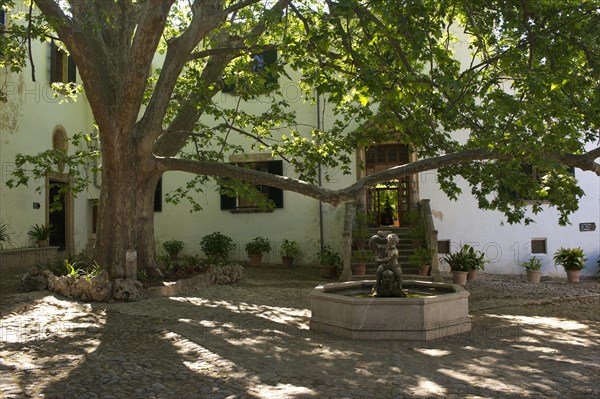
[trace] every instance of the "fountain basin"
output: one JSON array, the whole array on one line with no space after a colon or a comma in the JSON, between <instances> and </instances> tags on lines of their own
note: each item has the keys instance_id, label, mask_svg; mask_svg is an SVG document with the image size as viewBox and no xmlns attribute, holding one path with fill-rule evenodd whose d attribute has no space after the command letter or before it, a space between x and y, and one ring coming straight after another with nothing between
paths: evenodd
<instances>
[{"instance_id":1,"label":"fountain basin","mask_svg":"<svg viewBox=\"0 0 600 399\"><path fill-rule=\"evenodd\" d=\"M418 293L420 297L395 298L369 298L364 295L370 293L375 282L374 280L364 280L327 284L316 287L310 295L312 315L310 321L310 329L352 339L383 340L432 340L470 331L471 325L468 314L468 292L458 285L436 282L407 280L403 282L403 289Z\"/></svg>"}]
</instances>

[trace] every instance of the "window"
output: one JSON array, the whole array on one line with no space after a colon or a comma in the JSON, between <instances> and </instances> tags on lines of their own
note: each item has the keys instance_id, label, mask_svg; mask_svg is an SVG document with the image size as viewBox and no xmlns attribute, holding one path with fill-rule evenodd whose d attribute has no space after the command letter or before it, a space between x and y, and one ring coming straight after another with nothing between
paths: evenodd
<instances>
[{"instance_id":1,"label":"window","mask_svg":"<svg viewBox=\"0 0 600 399\"><path fill-rule=\"evenodd\" d=\"M72 57L69 56L57 46L52 39L50 46L50 83L76 83L76 67Z\"/></svg>"},{"instance_id":2,"label":"window","mask_svg":"<svg viewBox=\"0 0 600 399\"><path fill-rule=\"evenodd\" d=\"M438 243L438 253L441 254L449 254L450 252L451 244L450 240L439 240Z\"/></svg>"},{"instance_id":3,"label":"window","mask_svg":"<svg viewBox=\"0 0 600 399\"><path fill-rule=\"evenodd\" d=\"M531 253L533 254L537 253L538 254L546 254L547 252L546 238L541 238L539 239L532 239L531 242Z\"/></svg>"},{"instance_id":4,"label":"window","mask_svg":"<svg viewBox=\"0 0 600 399\"><path fill-rule=\"evenodd\" d=\"M259 75L264 78L264 90L269 91L275 89L278 83L278 74L274 67L277 62L277 49L270 49L259 53L253 54L248 66L252 72ZM235 79L225 78L222 90L223 93L230 93L235 94L247 85L243 82L236 82Z\"/></svg>"},{"instance_id":5,"label":"window","mask_svg":"<svg viewBox=\"0 0 600 399\"><path fill-rule=\"evenodd\" d=\"M221 194L221 210L226 210L243 212L245 211L252 212L265 211L261 208L256 204L239 196L231 197L225 194ZM268 161L249 163L244 163L244 166L249 166L256 170L278 175L283 175L283 162L279 160L275 161ZM265 185L256 185L255 188L274 204L274 208L283 208L283 190Z\"/></svg>"},{"instance_id":6,"label":"window","mask_svg":"<svg viewBox=\"0 0 600 399\"><path fill-rule=\"evenodd\" d=\"M4 9L2 8L0 8L0 34L1 36L4 32L5 27L6 23L6 14ZM2 50L0 48L0 56L3 56L4 54Z\"/></svg>"}]
</instances>

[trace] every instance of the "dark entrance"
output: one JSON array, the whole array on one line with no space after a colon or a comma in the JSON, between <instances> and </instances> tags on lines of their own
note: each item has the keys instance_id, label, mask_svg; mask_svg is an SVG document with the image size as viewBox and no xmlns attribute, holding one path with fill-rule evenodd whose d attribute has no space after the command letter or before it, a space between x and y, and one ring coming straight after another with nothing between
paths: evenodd
<instances>
[{"instance_id":1,"label":"dark entrance","mask_svg":"<svg viewBox=\"0 0 600 399\"><path fill-rule=\"evenodd\" d=\"M385 226L402 226L406 223L410 206L410 177L407 176L400 179L395 179L376 186L367 191L366 196L366 205L369 218L372 227ZM407 145L399 144L385 144L365 149L365 166L367 175L409 162L409 149Z\"/></svg>"},{"instance_id":2,"label":"dark entrance","mask_svg":"<svg viewBox=\"0 0 600 399\"><path fill-rule=\"evenodd\" d=\"M53 227L53 231L50 236L49 242L51 246L58 246L60 251L66 251L67 233L67 212L66 193L60 191L68 188L67 183L60 182L51 180L49 183L49 196L48 200L49 214L49 222Z\"/></svg>"}]
</instances>

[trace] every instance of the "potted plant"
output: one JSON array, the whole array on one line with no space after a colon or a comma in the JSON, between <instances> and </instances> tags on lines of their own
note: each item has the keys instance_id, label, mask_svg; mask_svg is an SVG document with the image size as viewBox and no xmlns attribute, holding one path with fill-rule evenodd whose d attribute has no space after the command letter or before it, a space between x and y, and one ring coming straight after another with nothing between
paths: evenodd
<instances>
[{"instance_id":1,"label":"potted plant","mask_svg":"<svg viewBox=\"0 0 600 399\"><path fill-rule=\"evenodd\" d=\"M555 264L563 267L567 274L568 280L571 283L578 283L581 270L585 268L585 259L583 250L579 247L573 248L562 248L562 247L555 252L553 257Z\"/></svg>"},{"instance_id":2,"label":"potted plant","mask_svg":"<svg viewBox=\"0 0 600 399\"><path fill-rule=\"evenodd\" d=\"M226 263L229 252L235 248L235 244L231 238L218 232L215 232L203 237L200 242L201 249L207 258L207 262L209 265L213 264Z\"/></svg>"},{"instance_id":3,"label":"potted plant","mask_svg":"<svg viewBox=\"0 0 600 399\"><path fill-rule=\"evenodd\" d=\"M171 260L177 260L178 255L181 250L183 249L184 245L183 241L176 240L172 239L174 240L169 240L164 242L163 244L163 248L171 258Z\"/></svg>"},{"instance_id":4,"label":"potted plant","mask_svg":"<svg viewBox=\"0 0 600 399\"><path fill-rule=\"evenodd\" d=\"M280 251L282 258L282 263L283 265L291 268L293 265L294 258L301 254L301 250L300 246L296 241L292 240L284 239L280 246Z\"/></svg>"},{"instance_id":5,"label":"potted plant","mask_svg":"<svg viewBox=\"0 0 600 399\"><path fill-rule=\"evenodd\" d=\"M366 275L366 267L368 263L372 262L374 257L372 253L368 251L363 249L364 250L357 250L353 251L352 256L352 271L354 275Z\"/></svg>"},{"instance_id":6,"label":"potted plant","mask_svg":"<svg viewBox=\"0 0 600 399\"><path fill-rule=\"evenodd\" d=\"M336 276L338 267L342 264L342 259L340 255L333 250L327 244L318 254L320 266L321 277L325 278L330 279Z\"/></svg>"},{"instance_id":7,"label":"potted plant","mask_svg":"<svg viewBox=\"0 0 600 399\"><path fill-rule=\"evenodd\" d=\"M363 250L366 245L366 241L369 237L368 224L368 215L360 210L355 213L355 227L352 232L352 240L353 238L355 248L359 250Z\"/></svg>"},{"instance_id":8,"label":"potted plant","mask_svg":"<svg viewBox=\"0 0 600 399\"><path fill-rule=\"evenodd\" d=\"M411 210L408 215L408 219L410 226L408 232L412 242L413 248L425 247L426 229L425 225L421 219L418 210Z\"/></svg>"},{"instance_id":9,"label":"potted plant","mask_svg":"<svg viewBox=\"0 0 600 399\"><path fill-rule=\"evenodd\" d=\"M51 234L54 230L52 224L44 225L40 225L34 224L27 233L28 234L36 239L36 243L38 247L48 247L49 243L49 238Z\"/></svg>"},{"instance_id":10,"label":"potted plant","mask_svg":"<svg viewBox=\"0 0 600 399\"><path fill-rule=\"evenodd\" d=\"M271 251L271 245L268 239L259 236L254 238L249 242L245 245L245 249L250 259L250 266L259 266L261 263L263 255Z\"/></svg>"},{"instance_id":11,"label":"potted plant","mask_svg":"<svg viewBox=\"0 0 600 399\"><path fill-rule=\"evenodd\" d=\"M521 263L521 266L526 269L527 277L527 281L536 284L540 283L541 277L541 270L542 264L541 260L536 257L537 256L532 256L529 260Z\"/></svg>"},{"instance_id":12,"label":"potted plant","mask_svg":"<svg viewBox=\"0 0 600 399\"><path fill-rule=\"evenodd\" d=\"M9 240L9 235L7 232L7 228L5 224L1 222L0 223L0 248L2 248L4 242Z\"/></svg>"},{"instance_id":13,"label":"potted plant","mask_svg":"<svg viewBox=\"0 0 600 399\"><path fill-rule=\"evenodd\" d=\"M479 251L474 250L471 246L464 244L459 251L448 254L443 258L450 267L453 274L453 283L455 284L466 285L467 275L469 271L473 270L477 271L483 269L485 263L484 254Z\"/></svg>"},{"instance_id":14,"label":"potted plant","mask_svg":"<svg viewBox=\"0 0 600 399\"><path fill-rule=\"evenodd\" d=\"M473 248L469 246L469 247L466 251L467 258L467 262L469 266L469 269L467 275L467 280L476 280L478 272L484 269L486 261L485 256L481 251L477 251Z\"/></svg>"},{"instance_id":15,"label":"potted plant","mask_svg":"<svg viewBox=\"0 0 600 399\"><path fill-rule=\"evenodd\" d=\"M412 264L417 267L419 276L428 276L431 262L433 255L433 251L430 249L424 247L420 247L415 249L413 253L408 257L408 261Z\"/></svg>"}]
</instances>

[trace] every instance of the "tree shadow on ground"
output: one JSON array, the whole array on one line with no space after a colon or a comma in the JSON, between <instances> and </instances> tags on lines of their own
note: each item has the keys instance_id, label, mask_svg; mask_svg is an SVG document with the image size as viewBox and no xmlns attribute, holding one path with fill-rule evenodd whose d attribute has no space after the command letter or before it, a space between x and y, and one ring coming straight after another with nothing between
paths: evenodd
<instances>
[{"instance_id":1,"label":"tree shadow on ground","mask_svg":"<svg viewBox=\"0 0 600 399\"><path fill-rule=\"evenodd\" d=\"M160 298L134 303L88 305L55 297L55 314L54 323L61 323L63 330L50 324L48 337L36 340L28 337L22 342L7 343L2 350L3 360L14 354L26 359L2 364L16 379L15 397L41 394L50 398L78 397L185 398L223 398L237 394L252 398L391 397L422 397L473 396L503 398L560 395L567 397L598 397L600 316L597 312L599 298L581 301L579 311L573 314L567 304L517 306L472 312L473 330L469 333L429 342L353 341L308 331L309 309L293 297L306 296L314 283L286 280L284 289L249 279L244 285L206 288L200 295L172 298ZM26 327L35 326L37 314L19 317Z\"/></svg>"}]
</instances>

